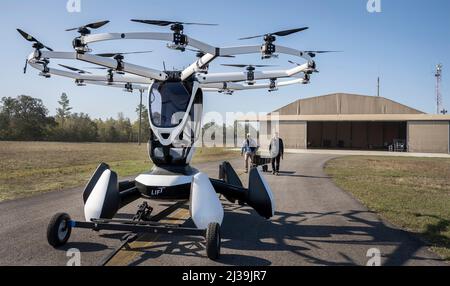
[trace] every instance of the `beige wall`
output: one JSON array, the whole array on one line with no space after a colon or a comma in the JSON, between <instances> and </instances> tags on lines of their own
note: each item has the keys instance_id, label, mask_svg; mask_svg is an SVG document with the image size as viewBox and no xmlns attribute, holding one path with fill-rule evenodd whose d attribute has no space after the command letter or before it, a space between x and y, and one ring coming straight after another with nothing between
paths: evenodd
<instances>
[{"instance_id":1,"label":"beige wall","mask_svg":"<svg viewBox=\"0 0 450 286\"><path fill-rule=\"evenodd\" d=\"M284 140L285 148L296 149L306 149L307 127L306 122L280 122L280 137Z\"/></svg>"},{"instance_id":2,"label":"beige wall","mask_svg":"<svg viewBox=\"0 0 450 286\"><path fill-rule=\"evenodd\" d=\"M449 122L444 121L424 122L412 121L408 123L408 146L410 152L429 153L450 153L449 146L450 135L449 132Z\"/></svg>"}]
</instances>

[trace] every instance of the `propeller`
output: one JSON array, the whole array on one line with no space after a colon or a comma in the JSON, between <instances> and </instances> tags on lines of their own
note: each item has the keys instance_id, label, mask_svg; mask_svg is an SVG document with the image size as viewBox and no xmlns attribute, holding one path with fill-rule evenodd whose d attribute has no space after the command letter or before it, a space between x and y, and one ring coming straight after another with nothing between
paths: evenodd
<instances>
[{"instance_id":1,"label":"propeller","mask_svg":"<svg viewBox=\"0 0 450 286\"><path fill-rule=\"evenodd\" d=\"M203 57L206 53L200 50L193 49L187 48L185 49L196 53L196 56L199 58ZM222 55L217 57L230 58L235 58L235 56L229 55Z\"/></svg>"},{"instance_id":2,"label":"propeller","mask_svg":"<svg viewBox=\"0 0 450 286\"><path fill-rule=\"evenodd\" d=\"M26 40L30 42L34 42L35 43L33 46L34 48L39 49L45 48L50 51L52 51L54 50L47 46L46 46L39 41L35 38L29 34L20 29L17 29L17 30Z\"/></svg>"},{"instance_id":3,"label":"propeller","mask_svg":"<svg viewBox=\"0 0 450 286\"><path fill-rule=\"evenodd\" d=\"M27 72L28 63L28 59L25 60L24 70L23 68L23 73L26 74Z\"/></svg>"},{"instance_id":4,"label":"propeller","mask_svg":"<svg viewBox=\"0 0 450 286\"><path fill-rule=\"evenodd\" d=\"M303 52L309 55L309 56L313 58L318 54L331 53L335 53L340 52L342 51L305 51Z\"/></svg>"},{"instance_id":5,"label":"propeller","mask_svg":"<svg viewBox=\"0 0 450 286\"><path fill-rule=\"evenodd\" d=\"M300 66L300 64L290 60L288 62L295 65Z\"/></svg>"},{"instance_id":6,"label":"propeller","mask_svg":"<svg viewBox=\"0 0 450 286\"><path fill-rule=\"evenodd\" d=\"M145 20L133 19L130 21L134 22L152 25L160 26L179 25L191 25L210 26L217 26L218 24L201 23L185 22L175 21L155 20Z\"/></svg>"},{"instance_id":7,"label":"propeller","mask_svg":"<svg viewBox=\"0 0 450 286\"><path fill-rule=\"evenodd\" d=\"M135 54L142 54L151 53L154 51L138 51L140 52L135 52L119 53L104 53L96 54L97 56L104 57L113 57L126 55Z\"/></svg>"},{"instance_id":8,"label":"propeller","mask_svg":"<svg viewBox=\"0 0 450 286\"><path fill-rule=\"evenodd\" d=\"M303 31L309 29L309 27L301 27L303 28L299 28L293 29L280 31L272 33L262 35L246 37L238 39L240 40L246 40L251 39L264 37L269 36L278 36L282 37L286 36Z\"/></svg>"},{"instance_id":9,"label":"propeller","mask_svg":"<svg viewBox=\"0 0 450 286\"><path fill-rule=\"evenodd\" d=\"M80 74L92 74L89 72L85 71L81 69L76 68L69 66L61 64L58 65L60 66L67 69L72 71L77 72Z\"/></svg>"},{"instance_id":10,"label":"propeller","mask_svg":"<svg viewBox=\"0 0 450 286\"><path fill-rule=\"evenodd\" d=\"M114 73L120 74L122 75L126 73L122 71L118 71L112 68L102 67L88 67L85 69L92 69L103 70L107 70L108 74L110 75Z\"/></svg>"},{"instance_id":11,"label":"propeller","mask_svg":"<svg viewBox=\"0 0 450 286\"><path fill-rule=\"evenodd\" d=\"M77 30L80 34L85 35L90 34L90 29L97 29L102 27L110 22L109 20L105 20L107 21L102 21L88 24L80 27L67 29L66 31L73 31Z\"/></svg>"},{"instance_id":12,"label":"propeller","mask_svg":"<svg viewBox=\"0 0 450 286\"><path fill-rule=\"evenodd\" d=\"M250 68L263 67L276 67L273 65L257 65L241 64L222 64L222 66L235 67L242 68L246 68L246 67Z\"/></svg>"},{"instance_id":13,"label":"propeller","mask_svg":"<svg viewBox=\"0 0 450 286\"><path fill-rule=\"evenodd\" d=\"M86 69L90 69L105 70L109 70L114 71L114 69L105 67L86 67Z\"/></svg>"}]
</instances>

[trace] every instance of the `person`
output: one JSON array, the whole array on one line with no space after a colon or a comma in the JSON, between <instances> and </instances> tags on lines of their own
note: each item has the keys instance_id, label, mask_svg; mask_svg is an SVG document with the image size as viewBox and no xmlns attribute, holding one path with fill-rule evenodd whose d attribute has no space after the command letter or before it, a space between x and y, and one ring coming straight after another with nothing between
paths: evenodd
<instances>
[{"instance_id":1,"label":"person","mask_svg":"<svg viewBox=\"0 0 450 286\"><path fill-rule=\"evenodd\" d=\"M249 169L249 159L253 165L254 157L256 154L258 147L256 141L252 138L250 133L248 134L247 134L246 138L243 143L243 146L241 150L241 156L245 156L245 172L248 173Z\"/></svg>"},{"instance_id":2,"label":"person","mask_svg":"<svg viewBox=\"0 0 450 286\"><path fill-rule=\"evenodd\" d=\"M283 140L279 137L279 133L277 132L276 132L273 137L270 144L269 149L272 159L272 174L277 175L278 177L280 170L280 165L282 158L284 161L284 144Z\"/></svg>"}]
</instances>

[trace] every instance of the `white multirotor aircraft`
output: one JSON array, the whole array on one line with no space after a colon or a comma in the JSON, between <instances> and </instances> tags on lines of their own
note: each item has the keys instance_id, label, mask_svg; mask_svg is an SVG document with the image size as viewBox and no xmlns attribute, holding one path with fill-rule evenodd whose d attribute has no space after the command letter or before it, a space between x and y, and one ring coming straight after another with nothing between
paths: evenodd
<instances>
[{"instance_id":1,"label":"white multirotor aircraft","mask_svg":"<svg viewBox=\"0 0 450 286\"><path fill-rule=\"evenodd\" d=\"M225 162L220 166L220 180L211 179L205 174L191 167L190 163L195 151L194 145L198 138L201 127L203 92L215 91L228 94L241 90L262 89L274 91L283 86L309 83L311 75L317 71L313 58L318 54L332 51L302 51L274 44L277 38L304 31L306 27L240 39L264 38L263 45L218 48L184 35L184 25L213 25L207 24L151 20L131 20L139 23L170 27L171 33L155 33L151 32L91 34L91 30L101 28L110 21L103 21L68 30L81 34L73 40L73 52L56 52L22 30L17 29L25 39L33 43L34 50L26 60L25 73L28 64L39 71L46 79L53 75L71 78L80 86L91 84L122 88L130 92L134 90L148 91L151 134L149 145L149 155L155 166L151 172L139 175L133 182L119 182L117 174L106 164L102 163L95 172L83 192L85 222L74 221L65 213L55 215L49 225L47 235L49 243L56 248L68 242L72 228L127 231L131 233L162 233L206 236L207 257L218 260L220 253L220 228L225 214L217 193L232 202L246 203L267 220L274 215L275 209L273 193L258 168L251 169L248 188L244 188L238 176L229 163ZM196 51L198 59L182 71L163 71L125 62L123 57L128 54L145 53L150 51L124 53L92 54L91 44L116 40L151 40L167 42L167 47L183 52L187 50ZM190 201L190 213L196 229L156 224L150 217L152 209L145 202L139 209L133 221L113 219L121 208L142 197L153 200ZM257 71L263 65L227 65L246 69L237 72L215 73L209 71L209 64L219 57L232 57L246 54L259 54L264 60L283 54L303 58L306 62L285 70ZM65 70L50 67L51 60L75 60L97 65L107 71L107 75L95 75L84 70L60 64Z\"/></svg>"}]
</instances>

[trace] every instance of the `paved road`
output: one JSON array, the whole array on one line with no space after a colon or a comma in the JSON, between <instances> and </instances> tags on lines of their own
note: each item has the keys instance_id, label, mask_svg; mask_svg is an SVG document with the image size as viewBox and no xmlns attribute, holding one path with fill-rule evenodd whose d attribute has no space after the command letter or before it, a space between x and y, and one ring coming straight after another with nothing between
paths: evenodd
<instances>
[{"instance_id":1,"label":"paved road","mask_svg":"<svg viewBox=\"0 0 450 286\"><path fill-rule=\"evenodd\" d=\"M279 177L267 175L268 182L272 186L277 206L276 216L272 220L267 221L257 216L250 208L231 204L224 202L226 213L223 225L223 240L222 257L219 262L212 262L205 258L204 247L201 239L184 237L148 236L130 245L129 249L120 251L109 264L114 265L263 265L366 265L368 258L366 256L368 249L377 248L381 251L383 265L447 265L431 252L416 238L383 222L349 195L338 188L324 174L322 168L324 163L333 157L330 155L305 154L289 155L283 166L285 172ZM120 243L121 234L111 232L100 235L91 231L75 230L72 235L71 241L64 249L55 250L47 245L45 237L46 224L54 213L60 211L68 212L76 219L82 219L81 189L48 194L0 204L0 265L66 265L66 249L77 248L82 251L82 265L97 265L99 261ZM170 216L169 221L191 225L186 208L181 210ZM213 176L217 175L217 162L198 166ZM130 216L137 203L121 211L120 217ZM232 164L240 168L241 162L233 159ZM156 208L161 210L164 205L159 204Z\"/></svg>"}]
</instances>

